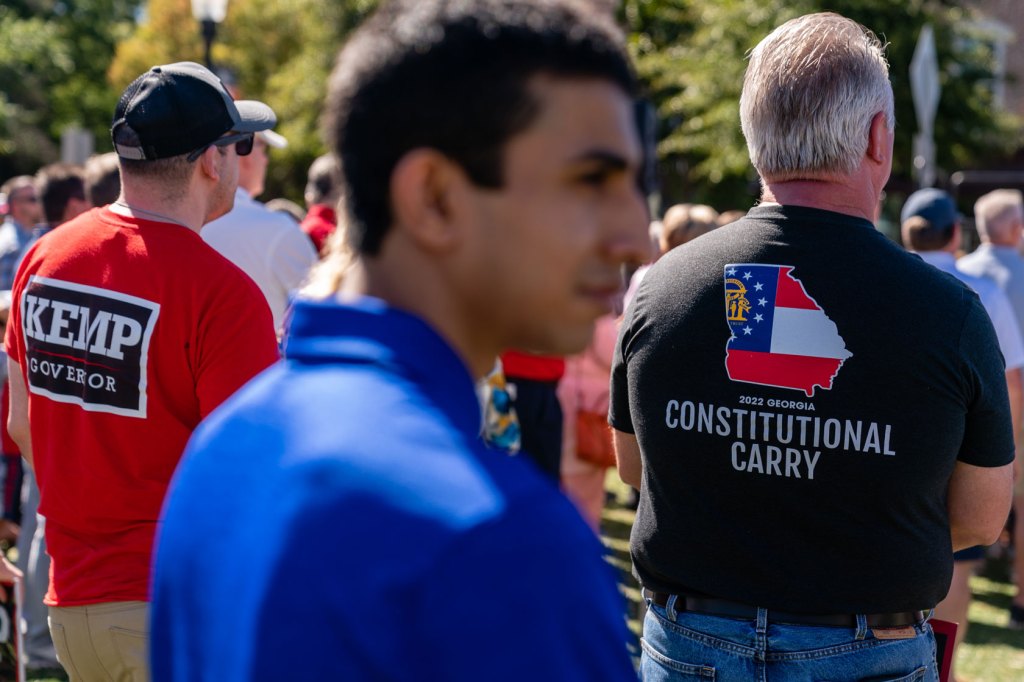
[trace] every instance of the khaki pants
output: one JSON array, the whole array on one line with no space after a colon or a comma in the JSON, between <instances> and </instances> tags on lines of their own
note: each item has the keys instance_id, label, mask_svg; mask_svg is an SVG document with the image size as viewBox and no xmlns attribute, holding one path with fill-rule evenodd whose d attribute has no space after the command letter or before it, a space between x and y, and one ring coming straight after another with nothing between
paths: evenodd
<instances>
[{"instance_id":1,"label":"khaki pants","mask_svg":"<svg viewBox=\"0 0 1024 682\"><path fill-rule=\"evenodd\" d=\"M49 607L49 625L58 659L73 682L148 682L148 602L111 602L71 607Z\"/></svg>"}]
</instances>

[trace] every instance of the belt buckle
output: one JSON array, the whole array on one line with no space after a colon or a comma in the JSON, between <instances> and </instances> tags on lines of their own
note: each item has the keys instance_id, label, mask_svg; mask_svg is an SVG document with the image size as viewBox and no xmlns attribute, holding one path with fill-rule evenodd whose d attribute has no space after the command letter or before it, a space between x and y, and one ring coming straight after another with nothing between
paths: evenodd
<instances>
[{"instance_id":1,"label":"belt buckle","mask_svg":"<svg viewBox=\"0 0 1024 682\"><path fill-rule=\"evenodd\" d=\"M648 605L655 605L666 609L673 596L677 598L675 609L678 612L686 609L679 607L685 604L685 599L678 595L671 593L661 593L645 587L641 587L641 595ZM658 596L664 596L664 602L658 602Z\"/></svg>"}]
</instances>

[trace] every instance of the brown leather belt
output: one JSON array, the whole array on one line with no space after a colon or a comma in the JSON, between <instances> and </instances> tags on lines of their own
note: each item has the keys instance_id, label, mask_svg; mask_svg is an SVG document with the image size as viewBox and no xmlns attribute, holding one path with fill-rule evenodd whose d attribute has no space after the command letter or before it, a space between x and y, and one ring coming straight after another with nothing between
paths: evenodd
<instances>
[{"instance_id":1,"label":"brown leather belt","mask_svg":"<svg viewBox=\"0 0 1024 682\"><path fill-rule=\"evenodd\" d=\"M758 608L741 603L715 598L678 595L674 607L677 613L687 612L736 619L753 621L757 619ZM857 616L850 614L798 614L768 609L768 621L773 623L835 627L857 627ZM892 628L910 626L923 621L927 615L923 610L897 613L865 614L868 628ZM666 607L671 594L665 593L646 591L644 592L657 606Z\"/></svg>"}]
</instances>

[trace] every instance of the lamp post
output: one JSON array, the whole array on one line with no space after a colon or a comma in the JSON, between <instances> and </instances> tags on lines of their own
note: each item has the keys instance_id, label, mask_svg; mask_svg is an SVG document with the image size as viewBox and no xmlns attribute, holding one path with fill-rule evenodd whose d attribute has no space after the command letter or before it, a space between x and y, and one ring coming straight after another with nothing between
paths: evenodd
<instances>
[{"instance_id":1,"label":"lamp post","mask_svg":"<svg viewBox=\"0 0 1024 682\"><path fill-rule=\"evenodd\" d=\"M216 33L217 24L223 22L226 16L228 0L192 0L192 12L194 17L200 24L205 47L205 63L208 69L213 69L211 50Z\"/></svg>"}]
</instances>

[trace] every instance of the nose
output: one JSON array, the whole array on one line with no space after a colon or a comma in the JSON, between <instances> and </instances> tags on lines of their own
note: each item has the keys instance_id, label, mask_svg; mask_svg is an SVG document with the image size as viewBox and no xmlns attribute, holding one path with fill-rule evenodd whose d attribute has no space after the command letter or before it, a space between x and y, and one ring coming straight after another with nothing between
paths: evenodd
<instances>
[{"instance_id":1,"label":"nose","mask_svg":"<svg viewBox=\"0 0 1024 682\"><path fill-rule=\"evenodd\" d=\"M649 235L650 214L646 198L640 190L633 185L618 204L615 211L608 211L606 250L608 258L616 264L643 264L653 259L652 244Z\"/></svg>"}]
</instances>

